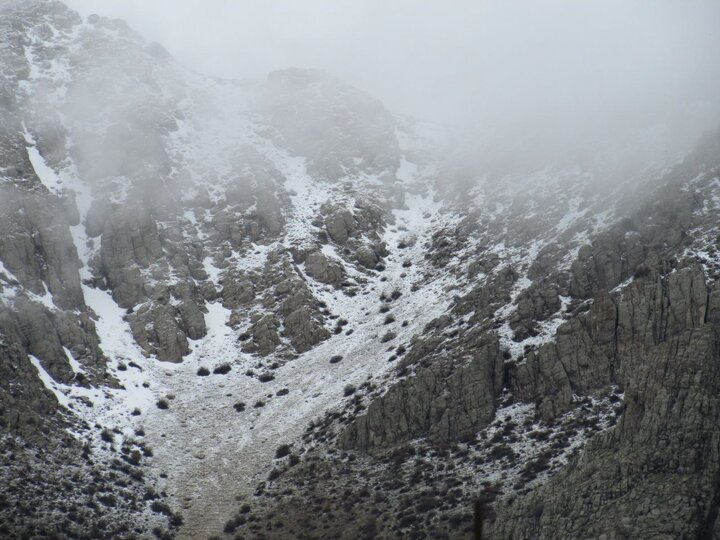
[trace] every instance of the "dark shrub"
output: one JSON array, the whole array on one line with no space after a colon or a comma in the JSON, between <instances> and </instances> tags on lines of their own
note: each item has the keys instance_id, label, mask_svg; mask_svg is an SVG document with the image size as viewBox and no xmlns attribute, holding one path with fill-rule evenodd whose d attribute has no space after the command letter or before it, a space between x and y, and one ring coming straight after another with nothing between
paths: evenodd
<instances>
[{"instance_id":1,"label":"dark shrub","mask_svg":"<svg viewBox=\"0 0 720 540\"><path fill-rule=\"evenodd\" d=\"M534 504L531 510L531 514L535 517L534 518L539 520L542 516L544 512L544 503L545 502L541 501Z\"/></svg>"},{"instance_id":2,"label":"dark shrub","mask_svg":"<svg viewBox=\"0 0 720 540\"><path fill-rule=\"evenodd\" d=\"M290 446L287 444L281 444L276 450L275 455L275 459L280 459L289 455L291 451Z\"/></svg>"},{"instance_id":3,"label":"dark shrub","mask_svg":"<svg viewBox=\"0 0 720 540\"><path fill-rule=\"evenodd\" d=\"M415 508L416 513L420 514L425 513L440 506L441 504L433 498L425 496L420 498Z\"/></svg>"},{"instance_id":4,"label":"dark shrub","mask_svg":"<svg viewBox=\"0 0 720 540\"><path fill-rule=\"evenodd\" d=\"M117 503L117 501L116 497L111 494L107 495L103 495L98 497L98 501L100 502L104 505L110 507L115 507Z\"/></svg>"},{"instance_id":5,"label":"dark shrub","mask_svg":"<svg viewBox=\"0 0 720 540\"><path fill-rule=\"evenodd\" d=\"M490 453L490 456L495 459L507 458L510 460L516 458L516 453L512 449L512 448L506 445L499 445L494 447Z\"/></svg>"},{"instance_id":6,"label":"dark shrub","mask_svg":"<svg viewBox=\"0 0 720 540\"><path fill-rule=\"evenodd\" d=\"M635 279L639 279L647 277L651 274L651 270L650 269L647 265L643 264L640 264L636 269L633 276Z\"/></svg>"},{"instance_id":7,"label":"dark shrub","mask_svg":"<svg viewBox=\"0 0 720 540\"><path fill-rule=\"evenodd\" d=\"M156 404L159 409L163 409L164 410L169 408L169 406L168 402L164 399L159 399Z\"/></svg>"},{"instance_id":8,"label":"dark shrub","mask_svg":"<svg viewBox=\"0 0 720 540\"><path fill-rule=\"evenodd\" d=\"M275 379L274 375L270 373L266 372L259 375L258 380L262 383L270 382L271 381Z\"/></svg>"},{"instance_id":9,"label":"dark shrub","mask_svg":"<svg viewBox=\"0 0 720 540\"><path fill-rule=\"evenodd\" d=\"M223 375L229 373L231 369L230 365L226 363L224 363L214 369L213 372L215 374L221 374Z\"/></svg>"},{"instance_id":10,"label":"dark shrub","mask_svg":"<svg viewBox=\"0 0 720 540\"><path fill-rule=\"evenodd\" d=\"M243 402L238 402L234 404L233 407L237 412L242 412L245 410L246 406L247 405Z\"/></svg>"},{"instance_id":11,"label":"dark shrub","mask_svg":"<svg viewBox=\"0 0 720 540\"><path fill-rule=\"evenodd\" d=\"M356 389L355 386L351 385L346 385L344 388L344 396L349 396L355 393Z\"/></svg>"},{"instance_id":12,"label":"dark shrub","mask_svg":"<svg viewBox=\"0 0 720 540\"><path fill-rule=\"evenodd\" d=\"M138 466L141 460L141 453L137 450L133 450L130 454L127 459L130 464Z\"/></svg>"},{"instance_id":13,"label":"dark shrub","mask_svg":"<svg viewBox=\"0 0 720 540\"><path fill-rule=\"evenodd\" d=\"M335 355L331 357L329 361L332 365L333 364L340 362L343 358L343 356L339 355Z\"/></svg>"},{"instance_id":14,"label":"dark shrub","mask_svg":"<svg viewBox=\"0 0 720 540\"><path fill-rule=\"evenodd\" d=\"M547 430L532 430L528 435L528 437L538 441L544 441L548 440L551 433L551 431Z\"/></svg>"},{"instance_id":15,"label":"dark shrub","mask_svg":"<svg viewBox=\"0 0 720 540\"><path fill-rule=\"evenodd\" d=\"M169 516L173 515L172 511L168 505L162 502L155 500L151 505L151 510L154 512L163 514Z\"/></svg>"},{"instance_id":16,"label":"dark shrub","mask_svg":"<svg viewBox=\"0 0 720 540\"><path fill-rule=\"evenodd\" d=\"M284 389L280 389L276 394L278 396L284 396L289 394L289 389L287 388L282 388Z\"/></svg>"},{"instance_id":17,"label":"dark shrub","mask_svg":"<svg viewBox=\"0 0 720 540\"><path fill-rule=\"evenodd\" d=\"M234 519L229 519L225 524L223 530L224 533L229 534L233 533L238 527L239 526L238 522Z\"/></svg>"},{"instance_id":18,"label":"dark shrub","mask_svg":"<svg viewBox=\"0 0 720 540\"><path fill-rule=\"evenodd\" d=\"M200 376L209 376L210 372L206 367L200 367L197 371L197 375Z\"/></svg>"}]
</instances>

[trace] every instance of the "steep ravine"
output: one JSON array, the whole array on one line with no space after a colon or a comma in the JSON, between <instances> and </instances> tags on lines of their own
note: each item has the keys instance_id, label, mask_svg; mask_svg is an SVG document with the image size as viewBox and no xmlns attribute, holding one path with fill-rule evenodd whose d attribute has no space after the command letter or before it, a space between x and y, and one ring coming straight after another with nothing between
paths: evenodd
<instances>
[{"instance_id":1,"label":"steep ravine","mask_svg":"<svg viewBox=\"0 0 720 540\"><path fill-rule=\"evenodd\" d=\"M708 134L690 154L680 148L634 175L606 177L602 167L549 164L540 170L499 174L464 166L417 122L396 118L375 99L319 70L286 69L255 82L224 81L193 74L120 22L94 16L84 19L56 0L8 0L0 3L0 479L0 536L79 538L208 538L471 538L475 505L482 500L485 533L491 538L572 538L711 537L716 534L720 445L715 427L720 414L718 365L720 316L720 137Z\"/></svg>"},{"instance_id":2,"label":"steep ravine","mask_svg":"<svg viewBox=\"0 0 720 540\"><path fill-rule=\"evenodd\" d=\"M572 291L596 291L573 299L552 340L517 357L506 353L501 387L492 388L497 372L477 370L498 353L495 335L500 321L467 330L449 318L434 323L408 353L406 366L420 365L407 379L407 367L395 373L402 377L365 411L355 411L348 427L329 419L320 428L331 433L330 444L313 445L317 430L304 440L315 450L301 465L280 464L281 475L264 487L256 504L241 508L227 527L270 538L286 536L352 538L359 530L364 537L471 538L474 502L484 500L485 534L492 538L559 538L590 537L701 536L713 528L717 443L712 426L717 400L717 256L688 256L688 245L703 245L702 254L716 253L717 168L717 137L712 136L681 165L666 173L666 183L617 224L591 238L564 276ZM303 501L311 501L313 513L287 511ZM485 385L482 392L472 386L477 378ZM476 309L481 305L460 302L464 309ZM351 521L358 529L344 528ZM699 164L699 176L691 169Z\"/></svg>"},{"instance_id":3,"label":"steep ravine","mask_svg":"<svg viewBox=\"0 0 720 540\"><path fill-rule=\"evenodd\" d=\"M154 466L169 474L164 488L179 501L184 518L180 537L195 538L221 533L226 520L241 498L250 498L256 486L269 472L276 449L282 444L298 444L308 422L344 402L344 388L350 385L357 387L369 380L382 380L383 373L390 367L385 350L390 344L379 340L389 327L383 324L384 315L377 313L380 293L400 291L404 302L393 312L398 321L408 321L407 325L399 327L393 343L404 343L443 309L447 301L442 294L442 280L427 281L421 291L410 291L410 284L423 275L421 252L433 220L412 223L412 215L424 212L428 204L418 197L406 211L395 211L396 224L387 227L384 238L390 240L401 226L418 238L416 245L403 253L403 257L390 256L385 259L384 281L370 279L360 287L356 296L348 297L308 278L331 312L345 319L344 331L273 371L273 379L266 382L247 376L246 371L256 368L257 360L237 351L235 334L224 325L229 313L217 304L209 305L208 336L192 343L193 355L176 366L162 366L154 370L154 376L173 398L168 410L150 410L144 422L150 444L156 449ZM228 374L199 377L196 372L201 365L211 369L228 361L232 368ZM421 262L403 278L403 261L409 259ZM337 363L329 362L335 355L343 358ZM233 405L245 404L240 412Z\"/></svg>"}]
</instances>

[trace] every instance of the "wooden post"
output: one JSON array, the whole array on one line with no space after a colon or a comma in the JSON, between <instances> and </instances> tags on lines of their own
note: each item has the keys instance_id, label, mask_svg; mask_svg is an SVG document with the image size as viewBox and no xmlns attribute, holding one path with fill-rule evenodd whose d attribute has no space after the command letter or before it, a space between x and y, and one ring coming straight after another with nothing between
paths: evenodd
<instances>
[{"instance_id":1,"label":"wooden post","mask_svg":"<svg viewBox=\"0 0 720 540\"><path fill-rule=\"evenodd\" d=\"M474 506L474 540L482 540L483 536L482 532L484 516L485 512L485 501L483 496L475 501Z\"/></svg>"}]
</instances>

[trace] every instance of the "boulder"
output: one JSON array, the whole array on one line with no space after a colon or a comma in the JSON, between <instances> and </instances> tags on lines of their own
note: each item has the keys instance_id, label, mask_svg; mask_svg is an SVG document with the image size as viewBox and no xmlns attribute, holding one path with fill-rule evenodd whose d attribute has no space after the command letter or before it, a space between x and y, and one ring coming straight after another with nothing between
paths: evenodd
<instances>
[{"instance_id":1,"label":"boulder","mask_svg":"<svg viewBox=\"0 0 720 540\"><path fill-rule=\"evenodd\" d=\"M307 274L318 281L337 287L343 281L344 277L343 267L339 264L329 260L322 252L313 252L305 258L305 269Z\"/></svg>"}]
</instances>

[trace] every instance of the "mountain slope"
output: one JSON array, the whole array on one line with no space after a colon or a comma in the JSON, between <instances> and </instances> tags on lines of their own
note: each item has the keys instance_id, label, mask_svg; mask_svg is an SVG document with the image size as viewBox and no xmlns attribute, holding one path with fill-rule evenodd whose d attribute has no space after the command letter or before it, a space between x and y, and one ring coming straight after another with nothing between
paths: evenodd
<instances>
[{"instance_id":1,"label":"mountain slope","mask_svg":"<svg viewBox=\"0 0 720 540\"><path fill-rule=\"evenodd\" d=\"M548 164L542 171L492 170L440 151L443 134L427 134L423 125L395 117L377 101L320 71L290 69L273 73L263 82L207 79L180 66L158 44L147 44L121 21L81 17L54 0L17 0L0 4L2 133L0 139L0 407L3 432L3 481L10 487L0 506L3 534L77 537L242 535L255 538L470 537L475 503L482 498L486 533L498 538L711 534L717 517L716 391L718 138L710 135L692 151L630 167L610 148L587 163Z\"/></svg>"}]
</instances>

